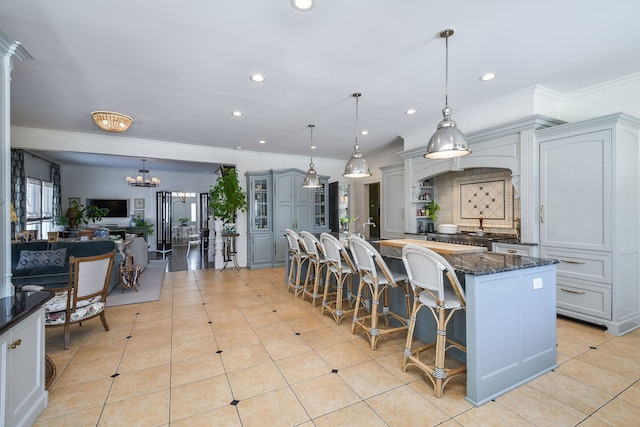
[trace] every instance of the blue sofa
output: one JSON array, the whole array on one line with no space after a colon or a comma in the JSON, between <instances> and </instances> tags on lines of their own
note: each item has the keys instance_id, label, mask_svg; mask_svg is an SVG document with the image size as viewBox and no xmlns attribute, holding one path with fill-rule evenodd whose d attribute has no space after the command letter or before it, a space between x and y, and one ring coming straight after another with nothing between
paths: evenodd
<instances>
[{"instance_id":1,"label":"blue sofa","mask_svg":"<svg viewBox=\"0 0 640 427\"><path fill-rule=\"evenodd\" d=\"M68 280L70 256L83 257L98 255L110 252L116 249L116 244L110 240L90 240L88 241L64 241L54 242L40 241L23 243L15 242L11 244L11 270L12 276L11 280L14 286L18 288L27 285L38 285L47 288L58 288L66 286ZM109 284L109 292L118 285L120 265L123 259L121 253L116 253Z\"/></svg>"}]
</instances>

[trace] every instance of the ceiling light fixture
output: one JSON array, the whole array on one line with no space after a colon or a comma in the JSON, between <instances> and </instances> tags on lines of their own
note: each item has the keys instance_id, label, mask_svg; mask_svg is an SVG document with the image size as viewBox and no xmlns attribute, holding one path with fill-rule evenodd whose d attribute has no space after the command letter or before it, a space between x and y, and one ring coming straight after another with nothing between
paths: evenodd
<instances>
[{"instance_id":1,"label":"ceiling light fixture","mask_svg":"<svg viewBox=\"0 0 640 427\"><path fill-rule=\"evenodd\" d=\"M237 111L233 111L232 110L231 115L235 117L240 117L244 114L242 112L235 110Z\"/></svg>"},{"instance_id":2,"label":"ceiling light fixture","mask_svg":"<svg viewBox=\"0 0 640 427\"><path fill-rule=\"evenodd\" d=\"M264 76L262 74L256 73L252 75L251 74L250 79L251 81L260 83L265 81L266 80Z\"/></svg>"},{"instance_id":3,"label":"ceiling light fixture","mask_svg":"<svg viewBox=\"0 0 640 427\"><path fill-rule=\"evenodd\" d=\"M437 129L428 142L426 152L423 157L433 159L443 159L464 156L471 153L468 147L465 135L457 127L457 123L450 118L452 110L448 105L448 40L455 32L451 29L445 29L440 33L440 37L446 39L446 59L445 100L445 106L442 112L443 116L443 120L437 125Z\"/></svg>"},{"instance_id":4,"label":"ceiling light fixture","mask_svg":"<svg viewBox=\"0 0 640 427\"><path fill-rule=\"evenodd\" d=\"M315 0L291 0L291 4L293 8L299 11L308 11L314 8L315 4Z\"/></svg>"},{"instance_id":5,"label":"ceiling light fixture","mask_svg":"<svg viewBox=\"0 0 640 427\"><path fill-rule=\"evenodd\" d=\"M354 148L350 159L347 164L344 171L343 176L349 178L362 178L372 176L366 161L362 156L358 142L358 103L361 93L353 93L352 96L356 98L356 127Z\"/></svg>"},{"instance_id":6,"label":"ceiling light fixture","mask_svg":"<svg viewBox=\"0 0 640 427\"><path fill-rule=\"evenodd\" d=\"M480 82L481 81L489 81L495 79L497 76L497 74L493 72L489 72L485 74L479 77Z\"/></svg>"},{"instance_id":7,"label":"ceiling light fixture","mask_svg":"<svg viewBox=\"0 0 640 427\"><path fill-rule=\"evenodd\" d=\"M315 148L313 144L313 128L316 126L313 124L309 124L308 127L310 128L311 140L311 147L310 145L311 152L311 156L309 169L304 177L302 187L307 188L319 188L322 186L319 178L314 168L313 157L312 153Z\"/></svg>"},{"instance_id":8,"label":"ceiling light fixture","mask_svg":"<svg viewBox=\"0 0 640 427\"><path fill-rule=\"evenodd\" d=\"M112 132L123 132L127 130L134 120L130 117L121 113L106 111L95 111L91 113L94 121L101 129Z\"/></svg>"},{"instance_id":9,"label":"ceiling light fixture","mask_svg":"<svg viewBox=\"0 0 640 427\"><path fill-rule=\"evenodd\" d=\"M131 186L138 187L158 187L160 184L160 179L153 177L154 178L149 177L149 170L146 169L145 165L146 159L142 159L142 168L138 170L139 174L135 178L128 176L126 178L127 183Z\"/></svg>"},{"instance_id":10,"label":"ceiling light fixture","mask_svg":"<svg viewBox=\"0 0 640 427\"><path fill-rule=\"evenodd\" d=\"M410 115L416 114L417 110L412 108L405 110L405 114Z\"/></svg>"}]
</instances>

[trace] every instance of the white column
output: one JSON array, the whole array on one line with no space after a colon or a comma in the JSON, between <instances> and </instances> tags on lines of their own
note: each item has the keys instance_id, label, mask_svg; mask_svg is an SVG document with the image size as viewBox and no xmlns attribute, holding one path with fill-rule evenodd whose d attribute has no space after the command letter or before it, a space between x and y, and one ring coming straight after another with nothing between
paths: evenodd
<instances>
[{"instance_id":1,"label":"white column","mask_svg":"<svg viewBox=\"0 0 640 427\"><path fill-rule=\"evenodd\" d=\"M0 190L0 244L3 249L3 254L0 258L0 269L2 273L0 287L0 298L13 295L14 288L11 282L11 226L10 205L11 195L9 182L11 182L10 153L10 95L11 73L13 66L13 58L21 59L34 59L20 43L14 40L0 27L0 54L2 61L0 100L2 107L0 114L0 151L2 159L0 163L0 182L5 183Z\"/></svg>"}]
</instances>

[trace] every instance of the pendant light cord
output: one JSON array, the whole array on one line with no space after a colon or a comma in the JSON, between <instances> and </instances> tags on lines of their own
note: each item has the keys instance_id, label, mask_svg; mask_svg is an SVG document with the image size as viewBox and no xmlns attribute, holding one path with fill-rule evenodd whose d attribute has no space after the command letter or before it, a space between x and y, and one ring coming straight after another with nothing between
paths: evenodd
<instances>
[{"instance_id":1,"label":"pendant light cord","mask_svg":"<svg viewBox=\"0 0 640 427\"><path fill-rule=\"evenodd\" d=\"M356 99L356 104L355 119L356 117L355 124L355 145L357 149L359 147L358 142L358 109L359 97L362 95L359 93L354 93L353 95Z\"/></svg>"},{"instance_id":2,"label":"pendant light cord","mask_svg":"<svg viewBox=\"0 0 640 427\"><path fill-rule=\"evenodd\" d=\"M311 164L313 164L313 130L315 126L314 124L311 124L307 126L310 128L310 140L311 146L310 144L311 158Z\"/></svg>"},{"instance_id":3,"label":"pendant light cord","mask_svg":"<svg viewBox=\"0 0 640 427\"><path fill-rule=\"evenodd\" d=\"M445 62L446 63L445 68L445 107L448 107L448 44L449 32L447 29L445 40L446 49Z\"/></svg>"}]
</instances>

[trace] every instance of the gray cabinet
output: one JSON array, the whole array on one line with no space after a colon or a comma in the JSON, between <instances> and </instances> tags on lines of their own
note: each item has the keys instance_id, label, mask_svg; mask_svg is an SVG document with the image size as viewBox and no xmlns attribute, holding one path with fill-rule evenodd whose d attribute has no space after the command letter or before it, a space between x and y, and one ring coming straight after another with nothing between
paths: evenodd
<instances>
[{"instance_id":1,"label":"gray cabinet","mask_svg":"<svg viewBox=\"0 0 640 427\"><path fill-rule=\"evenodd\" d=\"M273 264L273 212L272 203L273 193L271 172L246 172L249 204L248 209L248 224L247 228L248 232L247 262L248 268L258 268L271 267Z\"/></svg>"},{"instance_id":2,"label":"gray cabinet","mask_svg":"<svg viewBox=\"0 0 640 427\"><path fill-rule=\"evenodd\" d=\"M640 295L638 266L640 262L640 225L637 216L640 211L640 156L639 137L640 121L624 114L615 114L587 121L558 126L536 132L540 152L540 204L539 208L540 234L540 256L560 260L557 269L557 313L606 326L609 333L620 335L640 326Z\"/></svg>"},{"instance_id":3,"label":"gray cabinet","mask_svg":"<svg viewBox=\"0 0 640 427\"><path fill-rule=\"evenodd\" d=\"M317 233L328 231L327 202L328 177L320 177L323 187L318 189L303 188L302 183L306 172L296 169L272 170L246 173L249 202L248 229L248 268L262 268L284 265L288 252L288 246L285 236L285 230L289 228L299 232L305 230Z\"/></svg>"},{"instance_id":4,"label":"gray cabinet","mask_svg":"<svg viewBox=\"0 0 640 427\"><path fill-rule=\"evenodd\" d=\"M382 194L381 213L380 224L381 222L381 230L380 237L385 239L404 238L405 229L404 222L404 211L405 201L404 196L405 192L404 173L404 164L399 164L381 168L382 172L381 190Z\"/></svg>"}]
</instances>

